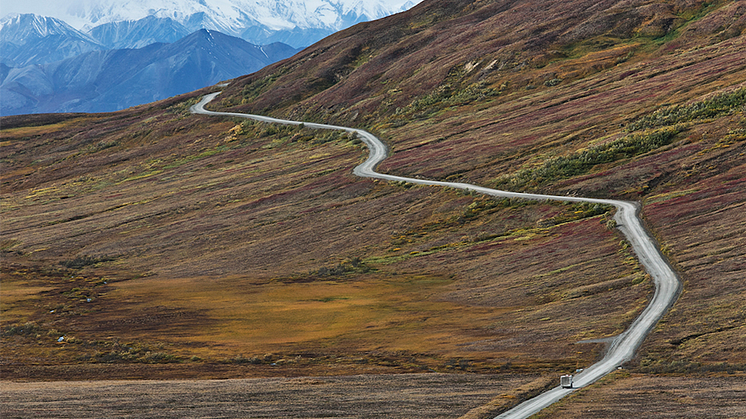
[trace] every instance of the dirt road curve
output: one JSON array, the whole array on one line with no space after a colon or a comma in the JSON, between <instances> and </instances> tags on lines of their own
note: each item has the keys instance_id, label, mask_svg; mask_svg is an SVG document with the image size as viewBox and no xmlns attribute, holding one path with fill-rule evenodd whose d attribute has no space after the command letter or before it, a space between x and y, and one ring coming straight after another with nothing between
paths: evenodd
<instances>
[{"instance_id":1,"label":"dirt road curve","mask_svg":"<svg viewBox=\"0 0 746 419\"><path fill-rule=\"evenodd\" d=\"M356 134L371 149L368 159L353 170L357 176L427 185L435 185L472 191L497 197L519 198L537 200L572 201L612 205L618 209L615 218L618 227L626 237L642 264L653 279L656 287L655 295L647 307L628 329L613 340L604 358L575 377L574 388L555 388L534 398L499 416L499 418L525 418L541 410L577 389L591 384L633 357L635 352L649 332L676 299L680 291L681 285L676 274L660 253L655 242L645 230L638 214L639 207L636 203L613 200L507 192L464 183L433 181L382 174L375 171L376 166L387 157L387 148L377 137L365 131L353 128L322 124L284 120L248 114L206 111L203 107L220 93L214 93L204 97L200 102L192 107L192 112L206 115L240 117L265 122L293 125L303 124L307 128L340 130Z\"/></svg>"}]
</instances>

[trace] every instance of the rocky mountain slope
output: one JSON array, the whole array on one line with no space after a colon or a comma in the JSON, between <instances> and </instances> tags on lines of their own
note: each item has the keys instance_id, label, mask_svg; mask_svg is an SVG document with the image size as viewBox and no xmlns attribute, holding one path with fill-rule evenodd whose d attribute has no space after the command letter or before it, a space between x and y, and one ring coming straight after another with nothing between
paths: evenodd
<instances>
[{"instance_id":1,"label":"rocky mountain slope","mask_svg":"<svg viewBox=\"0 0 746 419\"><path fill-rule=\"evenodd\" d=\"M117 49L91 52L50 64L5 69L1 86L0 110L5 115L52 112L101 112L112 111L180 94L259 69L267 65L292 55L298 51L286 45L278 43L259 47L241 39L202 29L171 44L153 44L140 49Z\"/></svg>"},{"instance_id":2,"label":"rocky mountain slope","mask_svg":"<svg viewBox=\"0 0 746 419\"><path fill-rule=\"evenodd\" d=\"M91 37L73 28L64 22L54 18L28 14L7 16L0 20L0 63L10 67L22 67L30 65L51 63L88 52L107 49Z\"/></svg>"},{"instance_id":3,"label":"rocky mountain slope","mask_svg":"<svg viewBox=\"0 0 746 419\"><path fill-rule=\"evenodd\" d=\"M354 178L350 170L366 156L356 139L334 133L190 115L187 108L211 88L109 115L46 115L2 118L2 156L4 283L13 295L3 316L6 367L14 377L59 377L74 370L82 376L106 368L121 377L139 377L151 370L161 376L226 376L228 370L263 376L433 370L511 374L539 373L551 377L590 365L604 348L603 340L621 332L644 307L653 288L614 226L607 208L489 199L449 190ZM380 170L408 176L465 181L507 189L639 200L643 219L682 278L683 293L627 369L609 379L630 394L642 375L647 386L666 373L666 388L676 387L677 374L742 375L746 367L744 255L746 185L746 4L742 1L427 1L404 13L344 30L286 60L230 82L213 108L362 127L382 137L392 149ZM509 407L496 401L479 412L486 415ZM563 402L563 411L585 400L572 397ZM46 359L51 367L33 366L30 359ZM508 397L516 401L537 388ZM718 402L702 398L700 407Z\"/></svg>"},{"instance_id":4,"label":"rocky mountain slope","mask_svg":"<svg viewBox=\"0 0 746 419\"><path fill-rule=\"evenodd\" d=\"M102 24L93 28L88 32L91 37L107 47L112 49L135 48L141 48L154 43L173 43L192 32L184 26L169 18L157 18L153 16L148 16L135 21L129 20Z\"/></svg>"}]
</instances>

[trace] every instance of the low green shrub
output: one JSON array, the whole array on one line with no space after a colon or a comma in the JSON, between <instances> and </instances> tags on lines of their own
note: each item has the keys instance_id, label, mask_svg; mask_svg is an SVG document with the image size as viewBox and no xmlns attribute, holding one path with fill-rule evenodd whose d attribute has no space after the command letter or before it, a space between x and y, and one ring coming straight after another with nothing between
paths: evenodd
<instances>
[{"instance_id":1,"label":"low green shrub","mask_svg":"<svg viewBox=\"0 0 746 419\"><path fill-rule=\"evenodd\" d=\"M626 130L630 132L647 129L663 127L690 122L691 121L713 118L728 114L735 111L742 111L746 105L746 87L732 92L720 94L708 99L687 105L676 105L663 107L627 125Z\"/></svg>"},{"instance_id":2,"label":"low green shrub","mask_svg":"<svg viewBox=\"0 0 746 419\"><path fill-rule=\"evenodd\" d=\"M108 256L96 257L88 255L83 255L77 257L73 259L60 262L61 265L67 268L72 269L80 269L84 267L93 265L104 262L113 261L116 259Z\"/></svg>"},{"instance_id":3,"label":"low green shrub","mask_svg":"<svg viewBox=\"0 0 746 419\"><path fill-rule=\"evenodd\" d=\"M440 110L454 106L462 106L477 101L481 101L499 94L498 91L487 86L485 82L478 82L463 88L456 88L452 85L448 83L442 85L429 94L416 99L405 107L396 109L396 117L408 117L423 118L431 115Z\"/></svg>"},{"instance_id":4,"label":"low green shrub","mask_svg":"<svg viewBox=\"0 0 746 419\"><path fill-rule=\"evenodd\" d=\"M640 134L631 134L613 141L589 148L576 151L570 155L554 157L546 161L539 167L523 169L510 176L504 177L498 180L498 185L508 185L512 188L520 188L540 186L556 180L565 179L588 173L595 165L614 162L646 153L671 143L677 134L683 130L683 126L676 126L653 130Z\"/></svg>"},{"instance_id":5,"label":"low green shrub","mask_svg":"<svg viewBox=\"0 0 746 419\"><path fill-rule=\"evenodd\" d=\"M42 329L34 322L27 322L19 326L18 324L5 327L2 331L2 336L12 336L16 335L25 336L34 336L37 334L41 333Z\"/></svg>"}]
</instances>

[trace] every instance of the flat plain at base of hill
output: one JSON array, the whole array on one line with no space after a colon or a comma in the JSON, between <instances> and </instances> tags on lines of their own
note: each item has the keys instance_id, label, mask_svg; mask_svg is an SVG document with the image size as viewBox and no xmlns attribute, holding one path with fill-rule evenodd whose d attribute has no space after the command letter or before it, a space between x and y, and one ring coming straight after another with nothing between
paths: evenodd
<instances>
[{"instance_id":1,"label":"flat plain at base of hill","mask_svg":"<svg viewBox=\"0 0 746 419\"><path fill-rule=\"evenodd\" d=\"M433 374L391 374L346 376L207 380L72 381L64 382L0 382L0 415L5 418L21 417L60 418L126 417L131 418L212 417L305 417L468 418L493 416L498 413L489 408L502 398L515 399L514 390L541 381L530 375ZM620 371L587 388L577 392L544 411L538 417L566 418L655 417L688 418L713 417L746 418L746 381L743 374L689 377L634 374Z\"/></svg>"},{"instance_id":2,"label":"flat plain at base of hill","mask_svg":"<svg viewBox=\"0 0 746 419\"><path fill-rule=\"evenodd\" d=\"M0 415L5 418L19 417L60 418L126 417L132 418L205 417L331 417L452 418L460 416L500 394L534 380L536 376L518 375L429 374L402 374L398 375L363 375L351 376L185 381L80 381L76 382L0 383Z\"/></svg>"},{"instance_id":3,"label":"flat plain at base of hill","mask_svg":"<svg viewBox=\"0 0 746 419\"><path fill-rule=\"evenodd\" d=\"M541 412L536 418L600 418L623 417L687 418L746 418L746 376L739 374L712 376L663 376L632 374L622 371L611 375L596 385L575 393Z\"/></svg>"}]
</instances>

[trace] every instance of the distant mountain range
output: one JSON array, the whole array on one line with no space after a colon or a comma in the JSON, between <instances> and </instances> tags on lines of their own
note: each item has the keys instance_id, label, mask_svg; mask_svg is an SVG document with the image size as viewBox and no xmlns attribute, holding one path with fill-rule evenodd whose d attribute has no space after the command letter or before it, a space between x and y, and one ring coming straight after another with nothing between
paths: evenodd
<instances>
[{"instance_id":1,"label":"distant mountain range","mask_svg":"<svg viewBox=\"0 0 746 419\"><path fill-rule=\"evenodd\" d=\"M264 44L281 41L297 48L309 46L330 34L360 22L378 19L411 8L422 0L295 0L132 0L125 2L110 0L54 0L33 13L54 17L69 24L73 27L111 47L142 47L144 43L110 43L114 40L125 40L117 35L123 31L139 32L146 40L149 33L161 42L172 42L159 37L180 33L181 37L200 29L216 30L232 36L240 37L254 44ZM7 5L5 11L24 11L23 5ZM141 21L148 17L158 19L157 32L145 26L157 22L153 20Z\"/></svg>"},{"instance_id":2,"label":"distant mountain range","mask_svg":"<svg viewBox=\"0 0 746 419\"><path fill-rule=\"evenodd\" d=\"M174 20L167 18L159 18L152 16L148 16L142 19L134 21L124 21L108 23L97 26L90 30L88 34L99 43L109 48L141 48L154 43L173 43L193 32Z\"/></svg>"},{"instance_id":3,"label":"distant mountain range","mask_svg":"<svg viewBox=\"0 0 746 419\"><path fill-rule=\"evenodd\" d=\"M106 47L90 36L75 29L66 23L58 19L30 14L10 15L0 20L0 63L13 67L20 67L33 64L45 64L58 61L88 52L106 49Z\"/></svg>"},{"instance_id":4,"label":"distant mountain range","mask_svg":"<svg viewBox=\"0 0 746 419\"><path fill-rule=\"evenodd\" d=\"M376 0L370 2L321 0L314 2L292 0L284 3L240 0L203 0L196 2L165 0L120 2L96 0L77 2L60 14L74 21L78 29L58 18L31 14L12 14L0 19L0 115L51 112L94 112L113 111L201 88L207 85L253 72L267 65L293 55L303 46L309 45L336 31L360 22L379 18L411 7L420 1ZM56 5L64 6L65 0Z\"/></svg>"},{"instance_id":5,"label":"distant mountain range","mask_svg":"<svg viewBox=\"0 0 746 419\"><path fill-rule=\"evenodd\" d=\"M98 112L113 111L195 90L217 82L253 72L296 53L296 49L281 43L257 46L235 37L204 29L193 33L173 43L155 43L140 49L99 49L52 63L27 65L19 68L12 68L3 62L0 66L0 115L55 112ZM109 36L112 40L126 37Z\"/></svg>"}]
</instances>

